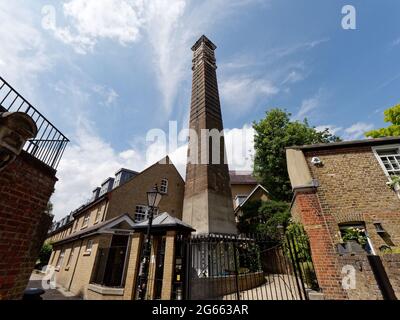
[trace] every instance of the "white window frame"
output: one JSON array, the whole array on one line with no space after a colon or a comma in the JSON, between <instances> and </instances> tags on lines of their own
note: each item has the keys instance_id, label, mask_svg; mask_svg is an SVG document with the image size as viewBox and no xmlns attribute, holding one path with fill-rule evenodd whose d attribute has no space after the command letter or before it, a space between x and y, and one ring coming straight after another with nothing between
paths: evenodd
<instances>
[{"instance_id":1,"label":"white window frame","mask_svg":"<svg viewBox=\"0 0 400 320\"><path fill-rule=\"evenodd\" d=\"M367 230L366 225L364 222L357 222L353 224L339 224L340 235L343 232L341 231L352 227L356 228L360 228L365 230L365 232L364 232L367 239L367 242L371 250L371 254L376 255L376 251L375 250L372 242L370 238Z\"/></svg>"},{"instance_id":2,"label":"white window frame","mask_svg":"<svg viewBox=\"0 0 400 320\"><path fill-rule=\"evenodd\" d=\"M389 182L391 181L391 176L389 172L385 166L382 160L380 154L379 156L378 151L380 151L390 149L397 149L400 156L400 144L393 144L391 145L387 145L372 147L373 152L379 163ZM400 198L400 190L396 192L399 198ZM398 175L400 176L400 170Z\"/></svg>"},{"instance_id":3,"label":"white window frame","mask_svg":"<svg viewBox=\"0 0 400 320\"><path fill-rule=\"evenodd\" d=\"M400 144L393 144L395 145L391 145L377 146L372 148L373 152L385 174L389 179L390 177L390 175L382 160L380 154L379 156L378 151L381 151L389 149L397 149L400 156ZM399 173L400 175L400 172Z\"/></svg>"},{"instance_id":4,"label":"white window frame","mask_svg":"<svg viewBox=\"0 0 400 320\"><path fill-rule=\"evenodd\" d=\"M241 194L237 194L235 197L235 201L236 207L238 207L247 199L249 195ZM244 200L241 202L239 202L240 197L241 198Z\"/></svg>"},{"instance_id":5,"label":"white window frame","mask_svg":"<svg viewBox=\"0 0 400 320\"><path fill-rule=\"evenodd\" d=\"M86 244L85 253L85 255L90 255L92 251L93 245L93 240L91 239L89 239Z\"/></svg>"},{"instance_id":6,"label":"white window frame","mask_svg":"<svg viewBox=\"0 0 400 320\"><path fill-rule=\"evenodd\" d=\"M163 178L161 181L160 190L161 193L166 194L168 193L168 190L169 182L167 178ZM164 185L163 186L163 181L166 184Z\"/></svg>"},{"instance_id":7,"label":"white window frame","mask_svg":"<svg viewBox=\"0 0 400 320\"><path fill-rule=\"evenodd\" d=\"M140 222L146 220L148 216L148 207L144 205L136 205L135 212L135 222ZM143 217L143 218L139 220L136 219L136 215L144 216ZM139 212L138 209L139 207L143 209L145 211L143 212Z\"/></svg>"},{"instance_id":8,"label":"white window frame","mask_svg":"<svg viewBox=\"0 0 400 320\"><path fill-rule=\"evenodd\" d=\"M89 212L85 214L83 218L82 225L81 229L88 227L90 219L90 212Z\"/></svg>"},{"instance_id":9,"label":"white window frame","mask_svg":"<svg viewBox=\"0 0 400 320\"><path fill-rule=\"evenodd\" d=\"M60 254L57 260L56 266L56 270L59 270L62 266L65 255L65 248L62 248L60 252Z\"/></svg>"},{"instance_id":10,"label":"white window frame","mask_svg":"<svg viewBox=\"0 0 400 320\"><path fill-rule=\"evenodd\" d=\"M95 223L97 223L101 220L102 214L101 215L102 209L101 205L97 210L96 213L95 219Z\"/></svg>"},{"instance_id":11,"label":"white window frame","mask_svg":"<svg viewBox=\"0 0 400 320\"><path fill-rule=\"evenodd\" d=\"M71 249L67 262L66 268L69 267L71 262L72 262L72 257L73 259L75 247L73 246Z\"/></svg>"}]
</instances>

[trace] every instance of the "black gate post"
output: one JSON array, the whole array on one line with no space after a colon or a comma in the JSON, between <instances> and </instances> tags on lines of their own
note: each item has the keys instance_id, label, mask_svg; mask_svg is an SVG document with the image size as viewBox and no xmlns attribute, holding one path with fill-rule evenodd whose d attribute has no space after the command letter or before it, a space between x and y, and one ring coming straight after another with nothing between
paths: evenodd
<instances>
[{"instance_id":1,"label":"black gate post","mask_svg":"<svg viewBox=\"0 0 400 320\"><path fill-rule=\"evenodd\" d=\"M236 290L237 300L240 300L240 296L239 281L239 273L237 261L236 246L236 236L233 240L233 246L234 256L235 274Z\"/></svg>"},{"instance_id":2,"label":"black gate post","mask_svg":"<svg viewBox=\"0 0 400 320\"><path fill-rule=\"evenodd\" d=\"M191 271L192 260L191 251L191 240L190 235L187 239L183 239L185 247L185 295L184 299L187 300L191 300L191 276L192 278Z\"/></svg>"},{"instance_id":3,"label":"black gate post","mask_svg":"<svg viewBox=\"0 0 400 320\"><path fill-rule=\"evenodd\" d=\"M287 241L288 248L290 255L291 260L295 275L296 283L300 297L301 300L303 300L303 296L302 291L300 287L299 281L296 268L297 268L296 263L297 262L295 258L294 257L292 250L292 248L294 252L296 248L292 247L291 240L292 240L289 234L287 234L286 237L286 243ZM300 276L301 281L302 281L302 277ZM301 274L301 270L297 270L300 272ZM305 298L306 300L307 298L307 294Z\"/></svg>"}]
</instances>

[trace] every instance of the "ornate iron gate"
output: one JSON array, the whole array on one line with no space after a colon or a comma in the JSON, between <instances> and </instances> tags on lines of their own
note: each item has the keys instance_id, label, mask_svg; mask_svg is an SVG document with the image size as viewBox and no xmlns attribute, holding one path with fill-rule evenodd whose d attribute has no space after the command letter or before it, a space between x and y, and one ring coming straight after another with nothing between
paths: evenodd
<instances>
[{"instance_id":1,"label":"ornate iron gate","mask_svg":"<svg viewBox=\"0 0 400 320\"><path fill-rule=\"evenodd\" d=\"M196 235L184 240L186 248L186 254L185 299L250 300L308 300L307 290L318 290L318 285L311 257L308 239L303 229L297 228L293 233L284 235L280 241L273 241L261 235Z\"/></svg>"}]
</instances>

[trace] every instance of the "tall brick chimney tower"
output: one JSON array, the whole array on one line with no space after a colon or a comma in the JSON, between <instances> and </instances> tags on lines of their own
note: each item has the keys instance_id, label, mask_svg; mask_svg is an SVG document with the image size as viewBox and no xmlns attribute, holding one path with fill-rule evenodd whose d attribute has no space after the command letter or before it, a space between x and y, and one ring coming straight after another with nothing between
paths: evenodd
<instances>
[{"instance_id":1,"label":"tall brick chimney tower","mask_svg":"<svg viewBox=\"0 0 400 320\"><path fill-rule=\"evenodd\" d=\"M183 210L183 221L191 225L198 234L220 233L225 234L236 234L237 230L234 217L233 205L228 166L226 156L223 133L215 139L211 139L206 130L222 133L223 128L216 72L217 67L214 51L217 47L204 35L192 46L193 56L193 72L191 106L189 127L191 131L189 135L188 161L186 171L186 180Z\"/></svg>"}]
</instances>

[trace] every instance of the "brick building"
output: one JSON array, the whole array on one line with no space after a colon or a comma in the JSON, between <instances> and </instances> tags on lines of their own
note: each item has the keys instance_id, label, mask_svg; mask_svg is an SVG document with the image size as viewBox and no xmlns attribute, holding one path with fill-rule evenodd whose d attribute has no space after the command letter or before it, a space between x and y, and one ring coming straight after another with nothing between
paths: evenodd
<instances>
[{"instance_id":1,"label":"brick building","mask_svg":"<svg viewBox=\"0 0 400 320\"><path fill-rule=\"evenodd\" d=\"M266 201L269 199L268 192L261 184L258 184L257 180L254 178L251 171L230 171L230 181L232 193L234 211L236 218L236 222L238 216L242 214L242 207L247 203L251 201L258 201L256 200Z\"/></svg>"},{"instance_id":2,"label":"brick building","mask_svg":"<svg viewBox=\"0 0 400 320\"><path fill-rule=\"evenodd\" d=\"M319 283L326 298L331 299L380 299L394 297L400 298L400 280L399 276L400 256L399 252L400 244L400 194L396 185L388 186L393 176L400 176L400 137L385 138L294 147L288 148L286 152L288 170L294 194L291 210L293 217L303 224L310 239L313 260ZM356 228L361 232L367 244L360 251L360 246L351 247L352 241L342 241L350 228ZM344 289L341 284L348 266L353 266L356 277L355 287ZM388 289L384 289L386 274L390 284Z\"/></svg>"},{"instance_id":3,"label":"brick building","mask_svg":"<svg viewBox=\"0 0 400 320\"><path fill-rule=\"evenodd\" d=\"M47 239L53 243L53 252L50 258L49 265L54 267L58 285L77 295L90 299L100 299L105 296L109 299L116 299L131 298L133 288L127 289L125 285L134 284L133 278L137 271L127 274L127 265L132 257L137 256L139 249L139 240L143 235L134 232L134 225L147 219L147 197L146 192L152 189L156 183L163 194L163 198L159 208L159 213L168 212L169 217L180 219L182 214L182 209L184 186L184 180L167 157L139 173L125 169L118 170L114 178L107 178L100 187L94 190L91 200L54 225ZM106 260L101 261L103 255Z\"/></svg>"},{"instance_id":4,"label":"brick building","mask_svg":"<svg viewBox=\"0 0 400 320\"><path fill-rule=\"evenodd\" d=\"M35 108L7 83L4 79L0 77L0 300L7 299L18 299L22 297L35 264L41 247L45 238L53 217L47 213L48 200L54 191L54 186L57 181L56 174L57 167L67 143L68 139Z\"/></svg>"}]
</instances>

